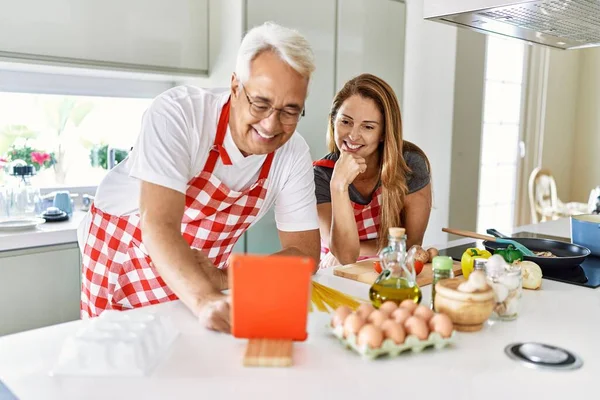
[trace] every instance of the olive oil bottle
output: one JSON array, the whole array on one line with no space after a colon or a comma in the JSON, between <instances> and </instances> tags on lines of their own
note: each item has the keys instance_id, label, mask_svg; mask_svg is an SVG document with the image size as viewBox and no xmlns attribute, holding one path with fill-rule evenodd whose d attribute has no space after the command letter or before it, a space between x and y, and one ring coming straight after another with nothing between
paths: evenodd
<instances>
[{"instance_id":1,"label":"olive oil bottle","mask_svg":"<svg viewBox=\"0 0 600 400\"><path fill-rule=\"evenodd\" d=\"M369 297L374 307L378 308L386 301L392 301L398 304L407 299L420 303L422 296L421 291L417 284L416 278L416 274L412 266L405 263L406 253L406 244L405 229L401 228L389 228L388 246L381 251L380 257L382 268L383 269L369 290Z\"/></svg>"}]
</instances>

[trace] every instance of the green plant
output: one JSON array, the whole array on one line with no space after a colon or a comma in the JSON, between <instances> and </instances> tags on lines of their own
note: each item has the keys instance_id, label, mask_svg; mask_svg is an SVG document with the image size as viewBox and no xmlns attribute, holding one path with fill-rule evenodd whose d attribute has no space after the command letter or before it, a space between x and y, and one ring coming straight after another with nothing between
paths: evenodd
<instances>
[{"instance_id":1,"label":"green plant","mask_svg":"<svg viewBox=\"0 0 600 400\"><path fill-rule=\"evenodd\" d=\"M37 172L38 171L43 168L48 168L54 165L57 161L53 152L50 153L33 148L26 144L26 145L19 147L12 145L8 150L6 158L8 162L11 162L19 159L25 161L28 165L33 165Z\"/></svg>"},{"instance_id":2,"label":"green plant","mask_svg":"<svg viewBox=\"0 0 600 400\"><path fill-rule=\"evenodd\" d=\"M92 166L96 167L98 166L104 169L108 169L108 145L95 145L90 151L89 157ZM115 150L115 161L117 165L119 163L127 157L128 153L127 151L119 150Z\"/></svg>"}]
</instances>

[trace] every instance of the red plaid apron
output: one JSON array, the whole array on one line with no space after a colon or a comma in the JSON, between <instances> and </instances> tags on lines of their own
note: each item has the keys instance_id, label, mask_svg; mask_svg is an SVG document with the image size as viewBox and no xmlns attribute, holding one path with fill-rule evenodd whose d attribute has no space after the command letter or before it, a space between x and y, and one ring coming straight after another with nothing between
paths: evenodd
<instances>
[{"instance_id":1,"label":"red plaid apron","mask_svg":"<svg viewBox=\"0 0 600 400\"><path fill-rule=\"evenodd\" d=\"M370 202L366 205L364 205L352 202L356 224L357 225L359 240L361 241L378 238L378 231L380 223L380 208L382 200L382 188L380 185L373 194ZM312 163L315 166L319 166L329 168L334 168L335 164L335 160L319 160ZM330 250L322 241L321 246L321 260ZM374 255L369 256L363 256L359 257L359 260L373 257Z\"/></svg>"},{"instance_id":2,"label":"red plaid apron","mask_svg":"<svg viewBox=\"0 0 600 400\"><path fill-rule=\"evenodd\" d=\"M175 300L177 296L169 289L156 270L143 243L139 214L116 216L106 213L92 205L90 230L84 247L81 310L82 316L97 316L107 309L123 310ZM274 154L270 152L263 164L257 182L242 192L231 191L212 173L220 157L224 165L231 165L231 161L222 145L227 129L230 108L228 100L221 112L214 144L202 172L188 183L186 194L186 206L181 225L182 235L192 248L201 249L218 268L225 268L229 256L237 240L256 219L266 197L267 180Z\"/></svg>"}]
</instances>

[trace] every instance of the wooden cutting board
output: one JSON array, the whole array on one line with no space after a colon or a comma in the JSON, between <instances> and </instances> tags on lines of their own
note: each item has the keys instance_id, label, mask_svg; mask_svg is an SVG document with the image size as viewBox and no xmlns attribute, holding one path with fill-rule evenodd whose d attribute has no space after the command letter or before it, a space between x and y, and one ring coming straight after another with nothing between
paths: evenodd
<instances>
[{"instance_id":1,"label":"wooden cutting board","mask_svg":"<svg viewBox=\"0 0 600 400\"><path fill-rule=\"evenodd\" d=\"M373 262L377 259L368 259L352 264L334 267L333 273L337 276L372 285L379 274L373 269ZM431 284L433 279L432 272L432 264L429 263L424 266L422 271L417 277L417 283L420 287ZM453 267L454 275L457 276L462 275L462 271L460 263L454 260Z\"/></svg>"}]
</instances>

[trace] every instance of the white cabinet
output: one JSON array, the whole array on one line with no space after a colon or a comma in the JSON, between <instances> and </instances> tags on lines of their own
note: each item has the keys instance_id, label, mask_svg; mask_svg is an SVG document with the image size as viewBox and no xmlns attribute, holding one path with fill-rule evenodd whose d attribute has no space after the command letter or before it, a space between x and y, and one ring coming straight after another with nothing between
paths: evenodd
<instances>
[{"instance_id":1,"label":"white cabinet","mask_svg":"<svg viewBox=\"0 0 600 400\"><path fill-rule=\"evenodd\" d=\"M0 335L8 334L79 319L81 279L81 271L80 253L76 243L70 244L14 251L0 252Z\"/></svg>"},{"instance_id":2,"label":"white cabinet","mask_svg":"<svg viewBox=\"0 0 600 400\"><path fill-rule=\"evenodd\" d=\"M338 15L338 20L336 76L336 90L340 89L346 81L357 75L367 72L375 75L385 80L394 90L401 104L403 88L404 52L405 37L406 5L398 1L386 0L339 0Z\"/></svg>"},{"instance_id":3,"label":"white cabinet","mask_svg":"<svg viewBox=\"0 0 600 400\"><path fill-rule=\"evenodd\" d=\"M0 0L0 56L17 61L31 62L56 63L65 65L169 73L183 73L191 75L206 75L208 71L208 31L209 25L208 0L112 0L92 1L70 0Z\"/></svg>"}]
</instances>

